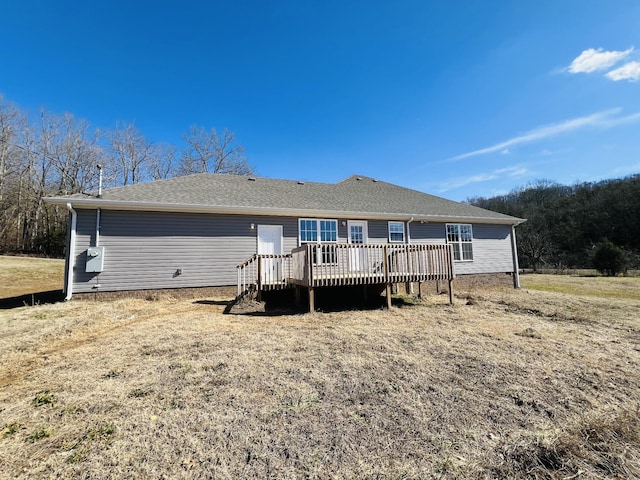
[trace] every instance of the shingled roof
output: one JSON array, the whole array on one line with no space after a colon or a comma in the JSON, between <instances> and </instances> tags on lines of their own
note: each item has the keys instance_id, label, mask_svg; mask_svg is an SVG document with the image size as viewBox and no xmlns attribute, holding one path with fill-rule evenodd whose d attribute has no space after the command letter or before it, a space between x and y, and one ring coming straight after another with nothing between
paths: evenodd
<instances>
[{"instance_id":1,"label":"shingled roof","mask_svg":"<svg viewBox=\"0 0 640 480\"><path fill-rule=\"evenodd\" d=\"M105 208L131 210L189 212L234 213L301 216L329 216L337 218L367 218L404 219L452 221L463 220L484 223L518 224L524 220L450 200L356 174L335 184L272 179L268 178L217 174L196 174L104 190L100 198L95 194L78 194L62 197L49 197L44 200L54 204L70 204L75 208Z\"/></svg>"}]
</instances>

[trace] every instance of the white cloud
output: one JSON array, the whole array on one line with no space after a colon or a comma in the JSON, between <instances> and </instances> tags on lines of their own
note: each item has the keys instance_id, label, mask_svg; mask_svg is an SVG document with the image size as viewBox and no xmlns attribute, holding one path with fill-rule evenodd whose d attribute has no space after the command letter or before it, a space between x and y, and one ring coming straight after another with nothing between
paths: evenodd
<instances>
[{"instance_id":1,"label":"white cloud","mask_svg":"<svg viewBox=\"0 0 640 480\"><path fill-rule=\"evenodd\" d=\"M440 185L439 191L440 193L459 188L472 184L485 182L498 179L498 178L507 176L513 178L521 177L527 174L528 172L527 168L520 165L498 169L491 172L477 174L466 177L462 177L454 178Z\"/></svg>"},{"instance_id":2,"label":"white cloud","mask_svg":"<svg viewBox=\"0 0 640 480\"><path fill-rule=\"evenodd\" d=\"M575 118L558 123L538 127L524 134L485 148L469 152L453 157L448 161L457 161L472 157L503 151L513 146L540 140L592 126L609 127L624 123L630 123L640 120L640 112L624 117L615 117L621 111L621 107L595 113L587 116Z\"/></svg>"},{"instance_id":3,"label":"white cloud","mask_svg":"<svg viewBox=\"0 0 640 480\"><path fill-rule=\"evenodd\" d=\"M596 50L592 48L585 50L577 57L571 63L567 70L571 73L587 73L606 69L611 67L625 58L633 52L633 47L632 47L624 51L603 51L601 48Z\"/></svg>"},{"instance_id":4,"label":"white cloud","mask_svg":"<svg viewBox=\"0 0 640 480\"><path fill-rule=\"evenodd\" d=\"M514 166L512 167L508 167L496 170L495 172L500 175L505 175L511 177L518 177L523 176L528 173L527 168L520 166Z\"/></svg>"},{"instance_id":5,"label":"white cloud","mask_svg":"<svg viewBox=\"0 0 640 480\"><path fill-rule=\"evenodd\" d=\"M510 152L508 148L506 148L500 152L503 155L508 155Z\"/></svg>"},{"instance_id":6,"label":"white cloud","mask_svg":"<svg viewBox=\"0 0 640 480\"><path fill-rule=\"evenodd\" d=\"M620 116L616 117L604 119L597 125L601 127L608 128L613 127L621 125L626 125L634 123L640 121L640 112L636 112L636 113L624 116Z\"/></svg>"},{"instance_id":7,"label":"white cloud","mask_svg":"<svg viewBox=\"0 0 640 480\"><path fill-rule=\"evenodd\" d=\"M640 62L632 61L618 68L611 71L606 74L607 77L614 81L627 80L631 82L635 82L640 80Z\"/></svg>"}]
</instances>

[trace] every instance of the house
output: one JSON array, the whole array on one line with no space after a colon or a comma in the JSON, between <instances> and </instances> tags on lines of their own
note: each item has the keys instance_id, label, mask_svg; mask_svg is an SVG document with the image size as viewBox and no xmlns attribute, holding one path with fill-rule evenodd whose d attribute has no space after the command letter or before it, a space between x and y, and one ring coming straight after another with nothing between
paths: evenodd
<instances>
[{"instance_id":1,"label":"house","mask_svg":"<svg viewBox=\"0 0 640 480\"><path fill-rule=\"evenodd\" d=\"M519 286L515 227L524 220L431 195L363 176L353 176L334 184L218 174L198 174L104 190L99 193L45 198L46 203L65 206L70 214L64 289L68 300L75 293L155 289L243 285L307 285L310 273L315 272L315 285L340 285L358 281L385 283L423 280L435 277L436 269L447 278L459 275L511 273L515 287ZM331 283L328 278L342 277L341 283ZM448 274L445 264L448 260L451 265Z\"/></svg>"}]
</instances>

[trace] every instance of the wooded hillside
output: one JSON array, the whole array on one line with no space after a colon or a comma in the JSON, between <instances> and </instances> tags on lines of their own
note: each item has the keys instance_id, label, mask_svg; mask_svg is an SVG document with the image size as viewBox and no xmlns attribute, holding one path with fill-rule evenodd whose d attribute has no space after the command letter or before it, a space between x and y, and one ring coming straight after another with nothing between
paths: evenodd
<instances>
[{"instance_id":1,"label":"wooded hillside","mask_svg":"<svg viewBox=\"0 0 640 480\"><path fill-rule=\"evenodd\" d=\"M640 265L640 175L633 175L625 178L567 186L546 180L541 180L513 191L507 195L488 198L472 198L467 201L476 206L527 219L517 230L520 265L524 268L591 268L593 255L600 243L608 240L625 251L630 268L637 269Z\"/></svg>"}]
</instances>

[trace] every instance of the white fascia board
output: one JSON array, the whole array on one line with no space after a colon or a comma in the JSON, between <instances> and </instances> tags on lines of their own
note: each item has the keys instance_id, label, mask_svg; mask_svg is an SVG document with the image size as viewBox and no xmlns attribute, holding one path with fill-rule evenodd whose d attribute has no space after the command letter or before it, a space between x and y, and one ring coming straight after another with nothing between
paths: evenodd
<instances>
[{"instance_id":1,"label":"white fascia board","mask_svg":"<svg viewBox=\"0 0 640 480\"><path fill-rule=\"evenodd\" d=\"M195 204L182 204L122 201L91 198L81 198L73 199L66 197L47 197L43 199L46 203L61 205L71 204L74 208L97 209L106 209L136 211L169 212L178 213L209 213L270 216L307 217L325 218L387 220L407 221L413 218L414 222L418 221L431 222L473 223L492 224L517 225L526 221L515 217L505 218L432 215L423 215L404 213L375 213L351 211L344 211L263 207L231 206L222 206Z\"/></svg>"}]
</instances>

